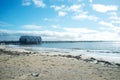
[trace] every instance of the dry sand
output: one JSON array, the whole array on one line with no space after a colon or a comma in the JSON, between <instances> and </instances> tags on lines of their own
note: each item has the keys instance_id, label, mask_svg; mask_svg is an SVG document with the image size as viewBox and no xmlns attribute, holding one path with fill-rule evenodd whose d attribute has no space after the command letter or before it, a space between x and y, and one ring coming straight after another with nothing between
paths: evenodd
<instances>
[{"instance_id":1,"label":"dry sand","mask_svg":"<svg viewBox=\"0 0 120 80\"><path fill-rule=\"evenodd\" d=\"M90 62L74 56L74 57L69 55L65 56L57 55L44 55L32 52L25 50L20 49L22 50L11 49L0 47L0 80L120 80L120 67L113 66L109 65L110 66L106 65L93 63Z\"/></svg>"}]
</instances>

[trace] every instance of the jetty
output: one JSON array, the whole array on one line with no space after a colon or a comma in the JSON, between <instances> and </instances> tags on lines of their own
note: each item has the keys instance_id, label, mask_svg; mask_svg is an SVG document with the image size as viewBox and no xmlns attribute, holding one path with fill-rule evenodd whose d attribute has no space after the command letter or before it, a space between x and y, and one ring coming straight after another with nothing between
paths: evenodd
<instances>
[{"instance_id":1,"label":"jetty","mask_svg":"<svg viewBox=\"0 0 120 80\"><path fill-rule=\"evenodd\" d=\"M3 44L19 44L19 41L0 41L1 46Z\"/></svg>"},{"instance_id":2,"label":"jetty","mask_svg":"<svg viewBox=\"0 0 120 80\"><path fill-rule=\"evenodd\" d=\"M42 40L43 39L39 36L21 36L18 41L0 41L1 46L2 45L7 44L40 44Z\"/></svg>"}]
</instances>

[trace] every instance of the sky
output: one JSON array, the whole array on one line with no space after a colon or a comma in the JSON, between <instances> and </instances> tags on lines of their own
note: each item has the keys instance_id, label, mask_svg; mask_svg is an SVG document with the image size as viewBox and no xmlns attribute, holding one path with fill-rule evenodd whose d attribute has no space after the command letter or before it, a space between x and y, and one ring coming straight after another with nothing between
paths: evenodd
<instances>
[{"instance_id":1,"label":"sky","mask_svg":"<svg viewBox=\"0 0 120 80\"><path fill-rule=\"evenodd\" d=\"M89 41L94 40L92 41L103 40L113 40L120 41L120 0L0 0L0 40L18 40L21 35L34 35L41 36L44 41L70 41Z\"/></svg>"}]
</instances>

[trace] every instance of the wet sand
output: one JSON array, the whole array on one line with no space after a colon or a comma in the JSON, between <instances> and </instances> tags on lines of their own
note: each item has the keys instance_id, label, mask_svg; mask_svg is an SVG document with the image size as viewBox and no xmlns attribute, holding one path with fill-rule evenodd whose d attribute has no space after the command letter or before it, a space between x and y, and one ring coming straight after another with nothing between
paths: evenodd
<instances>
[{"instance_id":1,"label":"wet sand","mask_svg":"<svg viewBox=\"0 0 120 80\"><path fill-rule=\"evenodd\" d=\"M44 55L41 53L37 53L35 52L22 49L6 48L0 47L0 80L120 80L120 68L119 64L113 64L108 62L97 60L93 58L87 59L82 59L81 55L77 56L67 55ZM51 53L50 51L49 53Z\"/></svg>"}]
</instances>

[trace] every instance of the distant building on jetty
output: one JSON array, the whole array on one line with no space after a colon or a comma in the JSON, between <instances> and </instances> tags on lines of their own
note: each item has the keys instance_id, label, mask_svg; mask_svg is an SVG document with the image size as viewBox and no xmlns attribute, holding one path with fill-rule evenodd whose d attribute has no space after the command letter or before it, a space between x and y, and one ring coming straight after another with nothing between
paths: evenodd
<instances>
[{"instance_id":1,"label":"distant building on jetty","mask_svg":"<svg viewBox=\"0 0 120 80\"><path fill-rule=\"evenodd\" d=\"M37 44L41 43L42 39L40 36L21 36L19 39L20 44Z\"/></svg>"}]
</instances>

